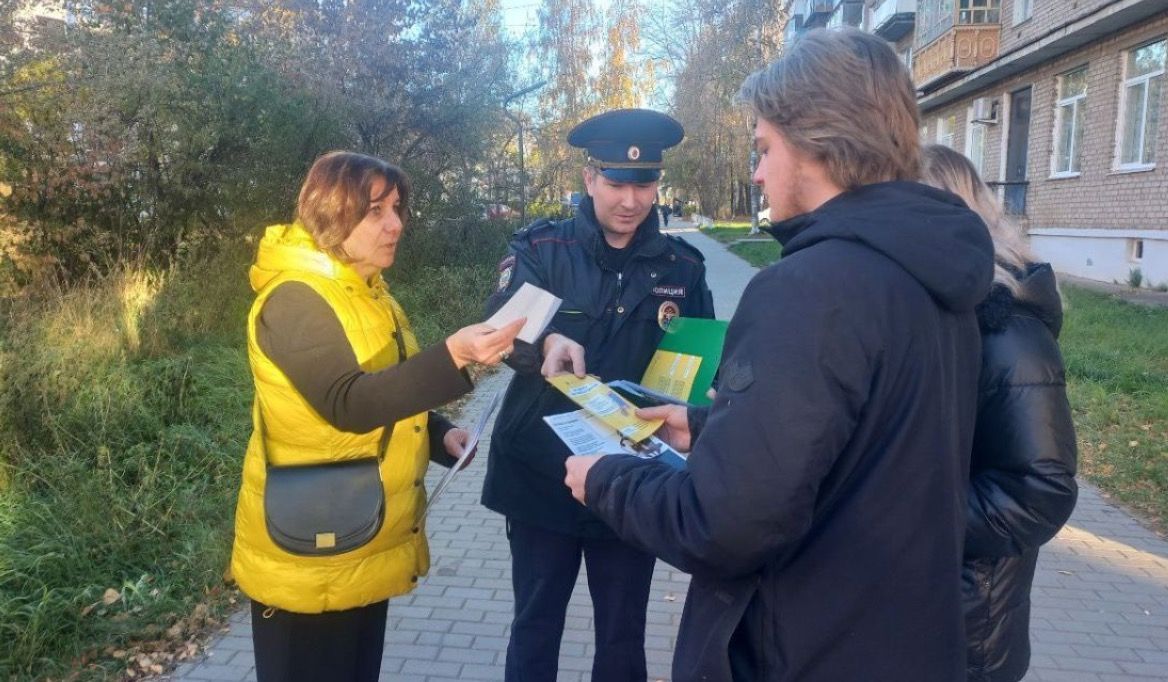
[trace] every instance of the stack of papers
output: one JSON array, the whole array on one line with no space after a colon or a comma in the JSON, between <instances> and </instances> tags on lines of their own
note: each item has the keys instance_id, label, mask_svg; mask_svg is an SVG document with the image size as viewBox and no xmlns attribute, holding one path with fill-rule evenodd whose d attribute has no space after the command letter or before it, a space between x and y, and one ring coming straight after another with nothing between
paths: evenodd
<instances>
[{"instance_id":1,"label":"stack of papers","mask_svg":"<svg viewBox=\"0 0 1168 682\"><path fill-rule=\"evenodd\" d=\"M685 468L686 455L678 452L657 437L653 436L638 444L623 438L598 418L582 409L577 411L558 415L544 416L544 421L568 447L574 455L612 454L627 454L647 459L654 458L675 468Z\"/></svg>"},{"instance_id":2,"label":"stack of papers","mask_svg":"<svg viewBox=\"0 0 1168 682\"><path fill-rule=\"evenodd\" d=\"M572 374L561 374L546 379L574 402L618 435L636 443L646 440L662 425L663 420L648 421L638 418L635 414L637 407L597 377L590 375L580 379Z\"/></svg>"},{"instance_id":3,"label":"stack of papers","mask_svg":"<svg viewBox=\"0 0 1168 682\"><path fill-rule=\"evenodd\" d=\"M525 282L506 304L484 323L497 329L526 316L526 321L517 338L528 343L534 343L543 332L560 307L562 300L543 289Z\"/></svg>"},{"instance_id":4,"label":"stack of papers","mask_svg":"<svg viewBox=\"0 0 1168 682\"><path fill-rule=\"evenodd\" d=\"M686 458L653 434L663 424L662 420L648 421L635 416L636 407L617 392L594 376L578 378L571 374L562 374L546 379L583 409L568 413L543 417L544 421L568 447L573 454L609 454L624 453L648 459L657 459L675 468L684 468Z\"/></svg>"}]
</instances>

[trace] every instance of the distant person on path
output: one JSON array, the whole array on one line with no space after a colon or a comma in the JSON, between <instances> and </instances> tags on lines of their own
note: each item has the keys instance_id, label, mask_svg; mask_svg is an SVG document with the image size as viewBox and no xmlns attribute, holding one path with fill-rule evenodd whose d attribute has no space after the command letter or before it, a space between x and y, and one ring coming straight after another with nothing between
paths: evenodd
<instances>
[{"instance_id":1,"label":"distant person on path","mask_svg":"<svg viewBox=\"0 0 1168 682\"><path fill-rule=\"evenodd\" d=\"M973 682L1018 682L1029 668L1030 592L1040 546L1053 538L1072 513L1077 497L1075 432L1065 386L1065 372L1057 339L1062 323L1062 304L1051 265L1036 262L1020 229L1004 215L1001 205L965 156L947 147L930 144L923 152L922 181L960 196L988 225L996 250L995 281L989 295L976 309L983 342L977 419L972 454L962 581L968 644L968 681Z\"/></svg>"},{"instance_id":2,"label":"distant person on path","mask_svg":"<svg viewBox=\"0 0 1168 682\"><path fill-rule=\"evenodd\" d=\"M248 319L248 353L255 384L253 431L244 461L242 485L237 508L231 573L252 603L252 630L259 681L376 681L380 672L388 598L410 592L429 568L427 543L419 521L424 501L422 479L429 460L451 467L469 435L430 410L472 389L465 367L472 362L495 363L508 353L523 321L496 331L482 324L465 327L435 346L420 352L406 315L388 291L380 273L393 264L408 210L409 184L402 170L381 160L354 153L333 152L316 160L300 191L295 223L268 227L249 275L256 297ZM361 545L337 551L347 540L330 533L315 534L315 547L292 546L282 534L284 518L274 523L270 484L276 467L320 474L302 465L325 465L375 456L383 458L372 471L373 491L383 490L381 527ZM332 491L312 488L324 479L317 475L303 487L301 499L285 500L302 511L328 505Z\"/></svg>"},{"instance_id":3,"label":"distant person on path","mask_svg":"<svg viewBox=\"0 0 1168 682\"><path fill-rule=\"evenodd\" d=\"M663 226L668 227L670 217L671 213L671 206L667 203L663 203L659 206L662 216Z\"/></svg>"},{"instance_id":4,"label":"distant person on path","mask_svg":"<svg viewBox=\"0 0 1168 682\"><path fill-rule=\"evenodd\" d=\"M715 402L707 409L668 406L639 412L667 419L663 435L676 447L692 451L684 471L620 455L569 458L566 481L575 495L627 541L693 575L673 661L673 679L756 682L960 682L966 674L960 581L966 513L965 496L974 428L980 352L975 306L988 293L993 276L993 247L983 221L954 195L918 183L920 163L918 107L910 76L886 40L857 30L810 31L771 64L747 78L740 92L756 117L754 142L761 156L754 178L768 196L773 233L783 246L783 259L759 272L749 284L728 329Z\"/></svg>"},{"instance_id":5,"label":"distant person on path","mask_svg":"<svg viewBox=\"0 0 1168 682\"><path fill-rule=\"evenodd\" d=\"M579 409L544 378L566 371L595 374L605 381L619 379L640 380L664 332L666 315L713 318L713 306L701 253L677 238L660 233L655 205L664 150L677 144L684 136L680 124L662 113L638 109L610 111L582 122L569 133L568 143L588 150L583 174L587 193L572 218L561 221L539 221L516 232L501 264L498 291L487 301L488 314L499 308L527 281L564 299L546 335L535 344L518 343L508 363L517 371L496 420L482 502L507 518L516 609L507 651L505 679L511 682L555 682L567 607L583 557L594 611L595 639L592 679L598 682L643 682L648 674L644 646L647 603L655 558L618 540L609 528L573 499L562 483L564 462L571 452L545 424L542 418Z\"/></svg>"}]
</instances>

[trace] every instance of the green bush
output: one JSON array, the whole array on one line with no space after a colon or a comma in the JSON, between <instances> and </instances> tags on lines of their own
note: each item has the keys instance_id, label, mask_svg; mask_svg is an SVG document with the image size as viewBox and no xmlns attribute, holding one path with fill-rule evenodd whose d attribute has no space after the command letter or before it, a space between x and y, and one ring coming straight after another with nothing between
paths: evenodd
<instances>
[{"instance_id":1,"label":"green bush","mask_svg":"<svg viewBox=\"0 0 1168 682\"><path fill-rule=\"evenodd\" d=\"M507 239L513 229L512 225L497 221L468 220L453 224L408 226L397 261L387 274L390 289L408 314L421 344L425 346L437 342L462 326L482 319L483 304L497 281L497 264L505 256Z\"/></svg>"},{"instance_id":2,"label":"green bush","mask_svg":"<svg viewBox=\"0 0 1168 682\"><path fill-rule=\"evenodd\" d=\"M571 209L558 202L540 201L534 201L527 204L526 214L526 218L529 222L543 218L555 220L567 218L571 216Z\"/></svg>"}]
</instances>

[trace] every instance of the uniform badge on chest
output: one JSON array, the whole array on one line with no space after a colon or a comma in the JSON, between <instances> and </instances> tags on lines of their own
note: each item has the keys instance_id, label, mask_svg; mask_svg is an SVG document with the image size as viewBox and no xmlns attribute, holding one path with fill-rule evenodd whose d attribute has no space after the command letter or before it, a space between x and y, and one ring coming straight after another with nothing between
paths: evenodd
<instances>
[{"instance_id":1,"label":"uniform badge on chest","mask_svg":"<svg viewBox=\"0 0 1168 682\"><path fill-rule=\"evenodd\" d=\"M660 305L657 316L658 323L661 328L667 331L670 321L680 315L680 309L677 303L673 301L665 301Z\"/></svg>"}]
</instances>

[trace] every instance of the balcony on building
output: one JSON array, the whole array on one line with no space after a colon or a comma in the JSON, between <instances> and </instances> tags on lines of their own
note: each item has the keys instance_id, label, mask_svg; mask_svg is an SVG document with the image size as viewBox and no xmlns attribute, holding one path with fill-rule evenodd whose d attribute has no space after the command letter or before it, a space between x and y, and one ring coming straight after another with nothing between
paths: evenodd
<instances>
[{"instance_id":1,"label":"balcony on building","mask_svg":"<svg viewBox=\"0 0 1168 682\"><path fill-rule=\"evenodd\" d=\"M858 27L862 26L864 15L864 4L863 0L838 0L835 5L827 23L827 28L833 28L845 26Z\"/></svg>"},{"instance_id":2,"label":"balcony on building","mask_svg":"<svg viewBox=\"0 0 1168 682\"><path fill-rule=\"evenodd\" d=\"M870 22L871 31L889 41L894 43L900 40L910 33L914 29L917 4L917 0L879 0L872 7Z\"/></svg>"},{"instance_id":3,"label":"balcony on building","mask_svg":"<svg viewBox=\"0 0 1168 682\"><path fill-rule=\"evenodd\" d=\"M913 64L913 76L917 89L927 93L993 60L998 56L1000 41L1000 0L919 0L918 5Z\"/></svg>"},{"instance_id":4,"label":"balcony on building","mask_svg":"<svg viewBox=\"0 0 1168 682\"><path fill-rule=\"evenodd\" d=\"M784 32L784 40L787 45L792 45L805 30L803 26L803 14L790 14Z\"/></svg>"},{"instance_id":5,"label":"balcony on building","mask_svg":"<svg viewBox=\"0 0 1168 682\"><path fill-rule=\"evenodd\" d=\"M800 13L804 16L802 28L806 30L813 28L822 27L826 26L830 19L837 3L837 0L802 0L795 3L796 7L801 7L802 11Z\"/></svg>"}]
</instances>

